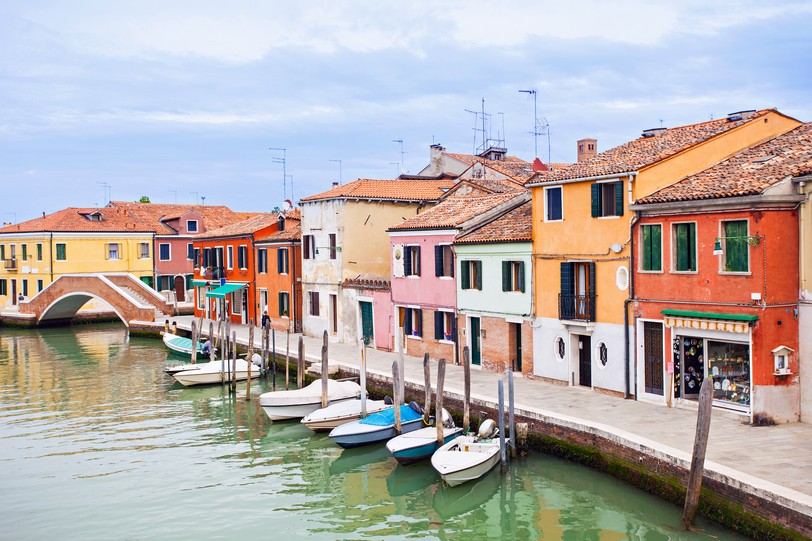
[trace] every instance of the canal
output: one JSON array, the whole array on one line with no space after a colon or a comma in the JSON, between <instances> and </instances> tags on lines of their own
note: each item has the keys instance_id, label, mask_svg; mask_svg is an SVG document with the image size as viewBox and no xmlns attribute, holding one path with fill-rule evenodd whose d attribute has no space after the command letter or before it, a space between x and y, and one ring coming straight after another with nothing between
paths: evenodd
<instances>
[{"instance_id":1,"label":"canal","mask_svg":"<svg viewBox=\"0 0 812 541\"><path fill-rule=\"evenodd\" d=\"M0 540L60 540L294 539L536 539L609 540L743 539L700 518L696 534L680 531L680 509L603 474L552 457L535 454L514 461L504 476L496 469L480 481L450 489L442 485L429 464L398 466L382 445L342 451L325 435L315 434L296 422L271 423L255 400L237 399L219 386L184 388L163 373L169 355L159 340L129 337L123 325L93 326L35 330L0 329ZM270 382L252 383L252 395L269 390Z\"/></svg>"}]
</instances>

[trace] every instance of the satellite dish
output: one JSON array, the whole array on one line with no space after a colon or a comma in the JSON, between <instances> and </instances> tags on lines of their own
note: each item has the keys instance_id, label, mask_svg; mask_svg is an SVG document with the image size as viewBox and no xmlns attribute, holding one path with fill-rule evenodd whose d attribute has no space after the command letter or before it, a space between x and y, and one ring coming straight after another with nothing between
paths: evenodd
<instances>
[{"instance_id":1,"label":"satellite dish","mask_svg":"<svg viewBox=\"0 0 812 541\"><path fill-rule=\"evenodd\" d=\"M293 204L290 200L286 199L285 201L284 199L282 206L282 210L286 212L289 211L293 208Z\"/></svg>"}]
</instances>

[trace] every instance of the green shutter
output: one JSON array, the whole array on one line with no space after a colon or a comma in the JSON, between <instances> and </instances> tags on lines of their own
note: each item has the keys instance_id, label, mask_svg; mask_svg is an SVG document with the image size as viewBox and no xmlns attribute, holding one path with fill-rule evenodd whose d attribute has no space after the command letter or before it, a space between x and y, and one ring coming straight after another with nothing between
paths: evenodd
<instances>
[{"instance_id":1,"label":"green shutter","mask_svg":"<svg viewBox=\"0 0 812 541\"><path fill-rule=\"evenodd\" d=\"M510 270L511 265L509 261L502 261L502 291L504 292L511 291L511 281Z\"/></svg>"},{"instance_id":2,"label":"green shutter","mask_svg":"<svg viewBox=\"0 0 812 541\"><path fill-rule=\"evenodd\" d=\"M730 222L724 222L724 236L729 238L725 239L725 270L732 272L747 272L749 269L747 243L745 238L747 235L747 221L732 221ZM731 237L742 237L740 238L730 238Z\"/></svg>"},{"instance_id":3,"label":"green shutter","mask_svg":"<svg viewBox=\"0 0 812 541\"><path fill-rule=\"evenodd\" d=\"M518 272L518 287L521 292L525 292L525 281L524 262L522 261L517 263L519 267Z\"/></svg>"},{"instance_id":4,"label":"green shutter","mask_svg":"<svg viewBox=\"0 0 812 541\"><path fill-rule=\"evenodd\" d=\"M615 214L618 216L623 216L624 212L623 191L623 181L619 181L615 183Z\"/></svg>"},{"instance_id":5,"label":"green shutter","mask_svg":"<svg viewBox=\"0 0 812 541\"><path fill-rule=\"evenodd\" d=\"M466 289L470 289L471 286L470 281L470 273L469 262L466 260L461 260L461 289L465 290Z\"/></svg>"},{"instance_id":6,"label":"green shutter","mask_svg":"<svg viewBox=\"0 0 812 541\"><path fill-rule=\"evenodd\" d=\"M477 268L476 277L476 289L481 290L482 290L482 262L480 261L476 261L476 270Z\"/></svg>"},{"instance_id":7,"label":"green shutter","mask_svg":"<svg viewBox=\"0 0 812 541\"><path fill-rule=\"evenodd\" d=\"M596 183L591 186L591 213L592 217L599 217L600 215L601 202L600 199L600 185Z\"/></svg>"},{"instance_id":8,"label":"green shutter","mask_svg":"<svg viewBox=\"0 0 812 541\"><path fill-rule=\"evenodd\" d=\"M662 270L662 226L658 225L651 226L651 270L660 271Z\"/></svg>"},{"instance_id":9,"label":"green shutter","mask_svg":"<svg viewBox=\"0 0 812 541\"><path fill-rule=\"evenodd\" d=\"M278 314L280 317L284 315L283 312L283 292L278 292Z\"/></svg>"}]
</instances>

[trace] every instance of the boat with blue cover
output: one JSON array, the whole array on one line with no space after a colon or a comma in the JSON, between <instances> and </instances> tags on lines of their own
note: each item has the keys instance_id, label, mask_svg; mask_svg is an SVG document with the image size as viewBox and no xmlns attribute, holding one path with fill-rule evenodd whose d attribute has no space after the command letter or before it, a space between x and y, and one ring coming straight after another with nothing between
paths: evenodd
<instances>
[{"instance_id":1,"label":"boat with blue cover","mask_svg":"<svg viewBox=\"0 0 812 541\"><path fill-rule=\"evenodd\" d=\"M395 408L390 408L370 415L363 419L346 423L336 427L330 432L329 436L335 443L344 448L350 448L389 440L397 435L395 428ZM422 408L414 402L400 406L401 426L401 434L406 433L419 429L424 425Z\"/></svg>"},{"instance_id":2,"label":"boat with blue cover","mask_svg":"<svg viewBox=\"0 0 812 541\"><path fill-rule=\"evenodd\" d=\"M173 334L167 332L163 334L163 342L171 352L187 358L191 358L192 352L192 339ZM208 358L210 352L208 348L208 342L197 341L197 355L198 359Z\"/></svg>"},{"instance_id":3,"label":"boat with blue cover","mask_svg":"<svg viewBox=\"0 0 812 541\"><path fill-rule=\"evenodd\" d=\"M407 465L431 457L440 446L437 435L437 426L430 426L421 428L395 437L388 441L386 446L392 455L400 464ZM444 408L442 412L443 422L443 443L451 441L462 433L462 428L455 426L453 419Z\"/></svg>"}]
</instances>

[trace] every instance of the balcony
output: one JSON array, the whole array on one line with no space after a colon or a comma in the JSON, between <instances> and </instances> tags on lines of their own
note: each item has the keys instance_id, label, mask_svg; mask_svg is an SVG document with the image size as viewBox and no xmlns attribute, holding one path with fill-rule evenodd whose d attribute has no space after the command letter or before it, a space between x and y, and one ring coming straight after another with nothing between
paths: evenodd
<instances>
[{"instance_id":1,"label":"balcony","mask_svg":"<svg viewBox=\"0 0 812 541\"><path fill-rule=\"evenodd\" d=\"M12 258L4 260L4 264L5 270L10 271L17 271L17 259L16 257L12 257Z\"/></svg>"},{"instance_id":2,"label":"balcony","mask_svg":"<svg viewBox=\"0 0 812 541\"><path fill-rule=\"evenodd\" d=\"M595 321L595 295L588 295L568 294L560 293L558 311L560 320L591 322Z\"/></svg>"}]
</instances>

